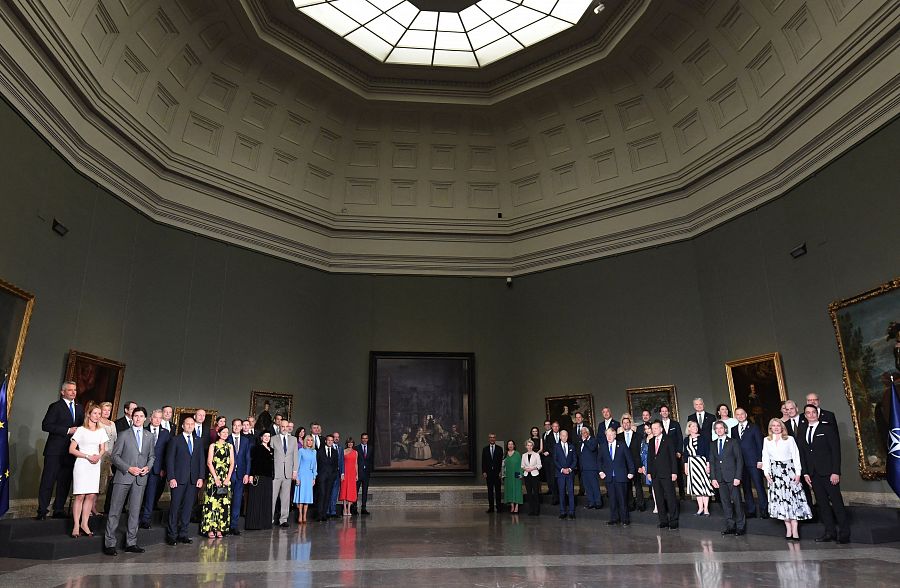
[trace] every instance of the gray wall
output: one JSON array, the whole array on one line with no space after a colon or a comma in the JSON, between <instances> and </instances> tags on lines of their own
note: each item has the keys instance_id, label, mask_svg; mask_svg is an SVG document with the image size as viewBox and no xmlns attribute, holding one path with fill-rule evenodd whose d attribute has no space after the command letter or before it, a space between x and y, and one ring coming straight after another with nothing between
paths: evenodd
<instances>
[{"instance_id":1,"label":"gray wall","mask_svg":"<svg viewBox=\"0 0 900 588\"><path fill-rule=\"evenodd\" d=\"M848 489L885 492L888 485L859 479L848 405L843 396L839 360L827 310L828 302L865 290L898 274L900 258L889 237L900 214L900 174L891 155L900 147L900 123L896 121L827 169L779 199L695 240L516 279L512 290L496 279L329 275L153 223L73 171L4 103L0 103L0 172L5 179L0 198L0 277L38 296L15 397L11 426L15 497L35 496L43 439L39 424L47 404L56 398L68 348L119 359L127 364L123 397L149 405L214 406L229 417L246 414L251 388L293 393L298 423L316 419L356 435L366 424L369 350L470 351L477 355L478 438L493 430L502 438L525 438L529 426L543 420L543 396L593 392L596 405L610 404L617 413L625 408L624 387L676 383L683 412L695 394L715 402L728 400L724 361L776 350L783 354L788 390L794 398L815 389L843 424L845 485ZM809 255L793 261L786 252L802 241L809 242ZM71 230L64 239L49 230L54 216Z\"/></svg>"}]
</instances>

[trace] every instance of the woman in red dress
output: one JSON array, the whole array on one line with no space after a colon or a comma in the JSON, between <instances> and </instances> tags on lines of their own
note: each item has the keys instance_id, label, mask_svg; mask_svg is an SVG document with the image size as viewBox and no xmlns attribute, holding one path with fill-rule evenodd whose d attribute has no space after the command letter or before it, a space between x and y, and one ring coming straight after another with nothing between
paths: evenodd
<instances>
[{"instance_id":1,"label":"woman in red dress","mask_svg":"<svg viewBox=\"0 0 900 588\"><path fill-rule=\"evenodd\" d=\"M348 438L344 451L344 473L342 476L339 495L339 500L343 502L343 516L347 517L352 516L350 510L350 504L357 502L357 452L355 451L353 438Z\"/></svg>"}]
</instances>

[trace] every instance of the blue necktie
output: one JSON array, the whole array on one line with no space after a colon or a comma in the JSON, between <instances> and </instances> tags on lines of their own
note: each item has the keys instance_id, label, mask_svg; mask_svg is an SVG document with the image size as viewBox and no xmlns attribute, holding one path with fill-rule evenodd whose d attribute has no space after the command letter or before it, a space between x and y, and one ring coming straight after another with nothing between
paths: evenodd
<instances>
[{"instance_id":1,"label":"blue necktie","mask_svg":"<svg viewBox=\"0 0 900 588\"><path fill-rule=\"evenodd\" d=\"M141 452L142 448L142 435L140 431L135 430L135 434L136 440L138 447L139 452Z\"/></svg>"},{"instance_id":2,"label":"blue necktie","mask_svg":"<svg viewBox=\"0 0 900 588\"><path fill-rule=\"evenodd\" d=\"M719 442L719 453L721 456L723 449L723 439L720 439Z\"/></svg>"},{"instance_id":3,"label":"blue necktie","mask_svg":"<svg viewBox=\"0 0 900 588\"><path fill-rule=\"evenodd\" d=\"M76 419L75 416L74 402L69 402L69 407L72 418L72 421L74 425Z\"/></svg>"},{"instance_id":4,"label":"blue necktie","mask_svg":"<svg viewBox=\"0 0 900 588\"><path fill-rule=\"evenodd\" d=\"M193 451L193 447L192 436L188 434L187 442L188 440L188 446L189 452L192 456Z\"/></svg>"}]
</instances>

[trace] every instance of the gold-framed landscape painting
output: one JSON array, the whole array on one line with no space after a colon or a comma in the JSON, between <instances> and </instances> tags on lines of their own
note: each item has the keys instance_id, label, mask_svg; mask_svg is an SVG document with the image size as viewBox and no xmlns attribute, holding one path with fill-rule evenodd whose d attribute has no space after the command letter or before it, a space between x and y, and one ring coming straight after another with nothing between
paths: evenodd
<instances>
[{"instance_id":1,"label":"gold-framed landscape painting","mask_svg":"<svg viewBox=\"0 0 900 588\"><path fill-rule=\"evenodd\" d=\"M781 417L781 403L787 400L787 396L780 353L776 352L726 362L726 372L732 408L732 412L740 407L747 411L748 419L759 427L761 431L767 431L769 419Z\"/></svg>"},{"instance_id":2,"label":"gold-framed landscape painting","mask_svg":"<svg viewBox=\"0 0 900 588\"><path fill-rule=\"evenodd\" d=\"M862 479L884 479L886 474L891 396L891 376L900 377L900 276L877 287L847 299L836 301L829 305L829 312L834 328L842 368L844 389L850 407L859 457L859 468Z\"/></svg>"},{"instance_id":3,"label":"gold-framed landscape painting","mask_svg":"<svg viewBox=\"0 0 900 588\"><path fill-rule=\"evenodd\" d=\"M643 410L649 410L653 419L660 418L659 411L663 405L668 406L671 420L679 421L679 416L677 402L676 385L661 385L644 387L626 388L626 395L628 410L632 416L634 423L640 423Z\"/></svg>"},{"instance_id":4,"label":"gold-framed landscape painting","mask_svg":"<svg viewBox=\"0 0 900 588\"><path fill-rule=\"evenodd\" d=\"M574 427L574 414L581 411L584 422L594 428L594 406L592 394L575 394L545 397L546 420L559 422L560 430L566 430L571 434Z\"/></svg>"},{"instance_id":5,"label":"gold-framed landscape painting","mask_svg":"<svg viewBox=\"0 0 900 588\"><path fill-rule=\"evenodd\" d=\"M11 412L12 405L18 374L35 299L34 295L27 292L7 282L0 280L0 384L5 377L7 381L7 411Z\"/></svg>"},{"instance_id":6,"label":"gold-framed landscape painting","mask_svg":"<svg viewBox=\"0 0 900 588\"><path fill-rule=\"evenodd\" d=\"M77 392L76 401L85 408L90 401L97 403L109 402L113 404L112 414L115 419L118 415L120 397L124 378L125 364L115 360L75 350L69 350L66 369L65 380L75 382Z\"/></svg>"}]
</instances>

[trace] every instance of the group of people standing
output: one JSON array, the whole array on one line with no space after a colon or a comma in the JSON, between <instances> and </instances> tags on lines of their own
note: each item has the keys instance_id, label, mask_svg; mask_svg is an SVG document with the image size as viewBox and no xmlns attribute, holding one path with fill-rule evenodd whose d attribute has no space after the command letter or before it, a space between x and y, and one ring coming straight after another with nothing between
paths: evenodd
<instances>
[{"instance_id":1,"label":"group of people standing","mask_svg":"<svg viewBox=\"0 0 900 588\"><path fill-rule=\"evenodd\" d=\"M600 482L605 483L610 504L609 525L630 525L629 511L646 509L645 487L649 487L654 511L659 516L659 528L678 529L680 508L676 490L697 500L697 516L709 516L709 500L716 495L721 503L726 521L722 535L745 535L747 517L774 518L784 521L786 541L799 541L798 521L811 519L813 494L825 532L815 541L847 543L850 539L850 527L840 490L840 441L834 413L820 408L818 394L809 393L802 414L793 400L782 403L782 418L767 422L765 433L749 419L747 411L739 406L732 417L730 407L720 403L714 415L706 411L703 398L695 398L684 431L664 404L655 416L647 409L636 424L627 412L616 422L609 407L603 407L598 436L580 411L575 413L570 433L555 421L544 421L544 432L533 426L522 454L511 439L501 451L492 432L482 452L482 474L488 489L488 513L501 512L505 501L514 514L524 501L530 514L539 514L541 481L546 482L553 506L558 504L560 519L575 519L575 477L588 509L603 508Z\"/></svg>"},{"instance_id":2,"label":"group of people standing","mask_svg":"<svg viewBox=\"0 0 900 588\"><path fill-rule=\"evenodd\" d=\"M89 518L97 512L97 498L105 489L107 518L104 539L104 554L117 555L115 533L127 502L128 518L125 551L143 553L137 541L138 528L150 528L152 515L165 488L170 489L171 503L166 527L168 545L192 542L189 529L192 519L199 520L199 533L213 540L228 534L240 535L240 516L244 510L244 530L270 529L275 525L288 528L291 506L296 505L298 524L305 524L311 516L322 522L337 516L367 515L366 500L374 456L364 432L357 443L351 438L341 445L339 432L324 435L320 424L312 422L309 434L280 415L270 417L267 406L258 418L234 419L229 427L223 416L208 426L204 409L182 419L180 426L172 422L172 406L166 406L151 412L131 401L124 403L122 418L111 422L112 403L80 405L76 402L77 390L75 382L63 382L59 400L49 405L41 427L48 433L36 520L45 520L50 510L50 498L56 485L52 518L67 518L64 507L72 488L73 537L93 536Z\"/></svg>"}]
</instances>

